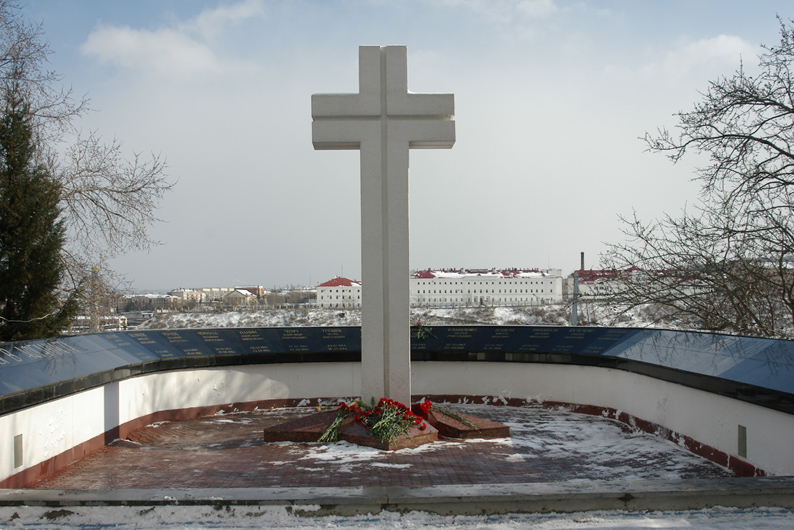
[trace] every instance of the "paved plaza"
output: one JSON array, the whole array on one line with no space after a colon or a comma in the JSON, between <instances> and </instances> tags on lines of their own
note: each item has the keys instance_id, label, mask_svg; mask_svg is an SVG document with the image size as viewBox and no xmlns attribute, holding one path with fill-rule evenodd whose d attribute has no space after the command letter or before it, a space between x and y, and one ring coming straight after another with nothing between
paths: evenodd
<instances>
[{"instance_id":1,"label":"paved plaza","mask_svg":"<svg viewBox=\"0 0 794 530\"><path fill-rule=\"evenodd\" d=\"M262 430L269 425L314 412L310 407L223 414L191 420L168 422L147 426L77 462L55 475L30 486L37 489L220 488L399 486L417 487L447 485L535 483L582 481L662 480L731 477L732 472L691 454L672 443L628 428L611 419L537 407L515 407L455 404L448 408L510 425L510 439L457 441L446 440L412 449L389 452L341 442L337 444L263 443Z\"/></svg>"},{"instance_id":2,"label":"paved plaza","mask_svg":"<svg viewBox=\"0 0 794 530\"><path fill-rule=\"evenodd\" d=\"M389 452L346 444L263 443L264 427L315 412L311 407L237 413L233 411L193 420L165 422L147 426L77 462L57 474L24 490L0 490L0 526L69 530L112 528L123 530L205 528L228 529L275 527L289 529L330 528L346 529L429 528L563 530L665 528L724 530L751 527L758 530L790 529L794 516L789 500L794 496L794 483L788 478L737 479L727 470L691 454L671 442L633 430L611 419L546 408L449 404L447 408L507 424L511 429L511 438L467 441L446 440L412 449ZM720 508L738 500L737 508Z\"/></svg>"}]
</instances>

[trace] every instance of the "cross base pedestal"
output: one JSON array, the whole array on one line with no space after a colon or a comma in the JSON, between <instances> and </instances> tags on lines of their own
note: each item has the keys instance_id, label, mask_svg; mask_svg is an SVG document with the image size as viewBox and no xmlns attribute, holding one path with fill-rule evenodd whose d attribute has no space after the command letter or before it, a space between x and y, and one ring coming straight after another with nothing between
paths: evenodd
<instances>
[{"instance_id":1,"label":"cross base pedestal","mask_svg":"<svg viewBox=\"0 0 794 530\"><path fill-rule=\"evenodd\" d=\"M339 428L338 440L389 451L416 447L438 440L438 431L428 424L423 432L417 427L413 427L397 438L388 442L384 442L368 433L366 429L349 417ZM336 411L317 413L269 427L264 430L264 442L318 442L323 433L327 430L336 417Z\"/></svg>"},{"instance_id":2,"label":"cross base pedestal","mask_svg":"<svg viewBox=\"0 0 794 530\"><path fill-rule=\"evenodd\" d=\"M338 440L389 451L415 447L447 438L465 439L484 438L488 439L509 437L509 426L488 420L467 415L454 413L450 415L444 412L444 408L434 407L426 412L418 405L414 405L411 411L425 420L425 429L421 431L418 426L412 427L406 432L391 441L385 442L371 435L364 426L356 422L351 415L338 427ZM334 421L339 411L333 410L312 414L269 427L264 430L264 442L295 442L300 443L317 442Z\"/></svg>"}]
</instances>

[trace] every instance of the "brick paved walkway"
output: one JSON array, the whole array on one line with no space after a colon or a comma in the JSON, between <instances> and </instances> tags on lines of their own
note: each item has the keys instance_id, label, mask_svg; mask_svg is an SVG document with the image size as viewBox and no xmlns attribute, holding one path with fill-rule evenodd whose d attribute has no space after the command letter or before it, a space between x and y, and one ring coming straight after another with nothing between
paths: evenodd
<instances>
[{"instance_id":1,"label":"brick paved walkway","mask_svg":"<svg viewBox=\"0 0 794 530\"><path fill-rule=\"evenodd\" d=\"M443 441L413 449L389 452L342 443L334 445L282 443L264 444L261 433L266 426L315 411L311 409L288 409L223 415L152 425L136 431L128 440L118 441L75 463L61 472L29 487L44 489L213 488L359 486L428 486L452 484L500 484L581 480L623 480L665 478L708 478L733 476L729 471L685 452L671 443L633 432L623 425L603 418L537 408L459 406L458 410L508 424L511 428L511 438L491 441Z\"/></svg>"}]
</instances>

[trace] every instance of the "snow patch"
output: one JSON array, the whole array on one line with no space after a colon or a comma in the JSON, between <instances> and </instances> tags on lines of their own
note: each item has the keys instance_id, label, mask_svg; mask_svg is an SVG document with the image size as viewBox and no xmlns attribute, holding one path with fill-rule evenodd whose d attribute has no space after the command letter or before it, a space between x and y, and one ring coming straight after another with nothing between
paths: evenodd
<instances>
[{"instance_id":1,"label":"snow patch","mask_svg":"<svg viewBox=\"0 0 794 530\"><path fill-rule=\"evenodd\" d=\"M113 528L117 530L154 529L211 528L217 530L272 528L284 530L309 530L331 528L342 530L390 530L401 528L437 530L453 528L463 530L612 530L636 530L654 528L698 530L733 530L737 528L751 528L755 530L789 530L794 522L794 511L774 508L756 508L750 509L718 508L690 511L664 511L631 513L618 511L595 511L570 514L547 513L476 516L443 516L422 512L397 513L384 511L376 515L338 516L318 516L304 517L322 509L317 505L294 505L288 509L282 506L239 506L229 505L228 509L220 509L216 506L189 506L175 505L146 507L136 506L85 506L70 508L70 513L49 522L47 514L52 512L52 507L36 506L20 506L0 507L0 524L15 528L28 528L74 530L89 528ZM171 496L164 500L175 501Z\"/></svg>"}]
</instances>

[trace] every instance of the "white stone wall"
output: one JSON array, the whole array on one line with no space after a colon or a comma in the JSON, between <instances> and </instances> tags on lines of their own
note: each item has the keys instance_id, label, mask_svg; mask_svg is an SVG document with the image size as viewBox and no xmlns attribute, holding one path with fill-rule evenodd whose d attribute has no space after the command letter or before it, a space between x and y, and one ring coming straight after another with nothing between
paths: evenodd
<instances>
[{"instance_id":1,"label":"white stone wall","mask_svg":"<svg viewBox=\"0 0 794 530\"><path fill-rule=\"evenodd\" d=\"M738 425L747 427L747 462L774 475L794 475L794 452L790 449L794 434L794 416L713 394L631 373L604 368L564 365L457 362L417 362L412 364L412 382L414 395L444 394L501 396L536 401L555 401L612 408L655 423L738 458ZM301 364L239 366L163 372L144 375L48 402L0 417L0 481L65 452L126 422L160 411L272 399L326 397L359 395L360 390L359 363L306 363ZM14 467L14 437L23 435L23 466Z\"/></svg>"},{"instance_id":2,"label":"white stone wall","mask_svg":"<svg viewBox=\"0 0 794 530\"><path fill-rule=\"evenodd\" d=\"M738 458L738 425L747 428L747 457L742 459L771 474L778 475L794 475L794 453L791 449L791 442L794 438L794 416L730 398L624 371L588 366L501 363L428 362L414 364L413 382L416 393L424 393L502 396L537 401L554 401L612 408L657 424Z\"/></svg>"},{"instance_id":3,"label":"white stone wall","mask_svg":"<svg viewBox=\"0 0 794 530\"><path fill-rule=\"evenodd\" d=\"M48 402L18 412L0 416L0 481L25 469L54 457L105 432L104 396L105 388L98 388ZM15 468L15 437L22 435L22 453L23 465Z\"/></svg>"},{"instance_id":4,"label":"white stone wall","mask_svg":"<svg viewBox=\"0 0 794 530\"><path fill-rule=\"evenodd\" d=\"M237 402L275 399L343 396L359 395L360 389L360 373L358 363L295 363L297 364L243 366L160 372L132 378L48 402L0 417L0 481L43 462L125 423L156 412L194 407L222 405ZM23 450L23 466L14 467L14 438L22 434Z\"/></svg>"}]
</instances>

